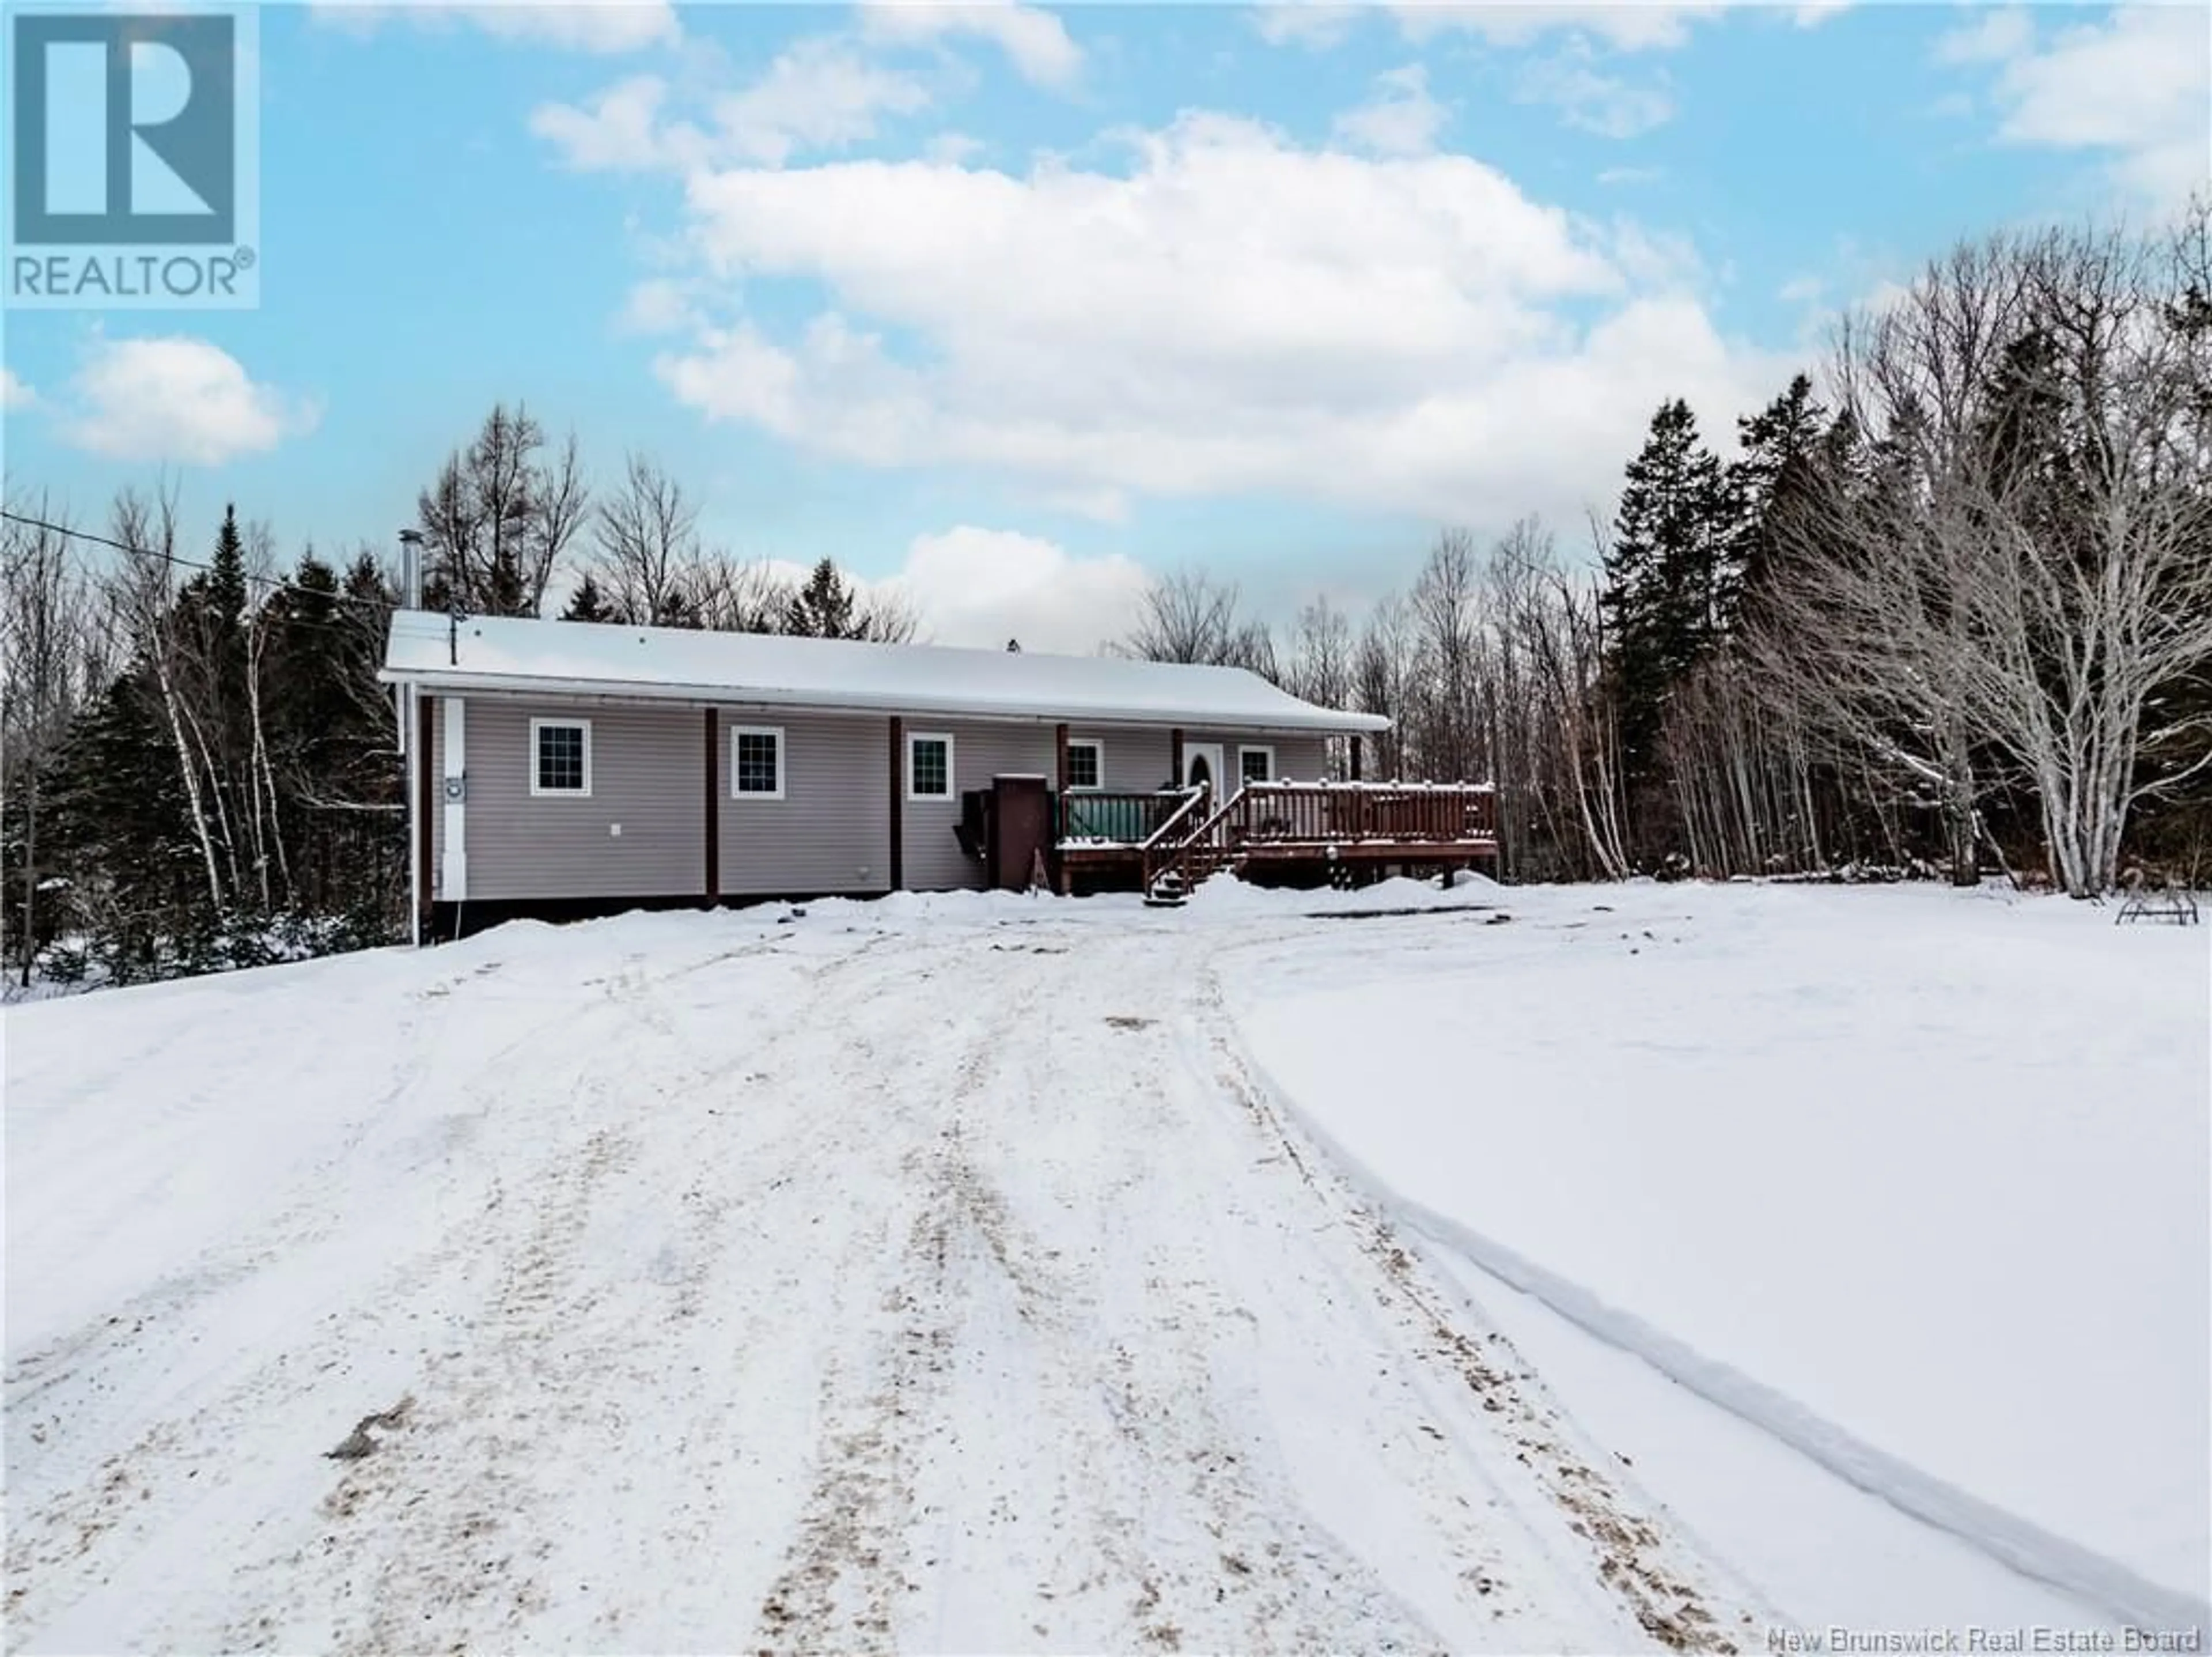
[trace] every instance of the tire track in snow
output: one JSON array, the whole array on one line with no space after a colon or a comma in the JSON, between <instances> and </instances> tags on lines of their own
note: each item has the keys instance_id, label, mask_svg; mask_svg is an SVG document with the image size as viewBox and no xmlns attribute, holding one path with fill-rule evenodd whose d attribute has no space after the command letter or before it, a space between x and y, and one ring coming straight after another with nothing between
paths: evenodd
<instances>
[{"instance_id":1,"label":"tire track in snow","mask_svg":"<svg viewBox=\"0 0 2212 1657\"><path fill-rule=\"evenodd\" d=\"M1046 1303L1010 1237L1005 1201L981 1178L966 1148L966 1113L997 1074L1013 1033L1032 1015L1036 995L1031 984L963 1039L945 1078L895 1050L910 1028L874 1034L865 1020L896 1003L875 996L847 1033L854 1062L884 1078L878 1100L890 1114L879 1125L911 1141L898 1159L904 1240L878 1304L890 1327L858 1362L837 1365L823 1378L816 1478L781 1570L762 1600L753 1642L757 1649L867 1650L890 1648L902 1600L920 1587L910 1578L916 1449L943 1397L958 1319L959 1288L952 1278L956 1258L964 1252L987 1254L1034 1308Z\"/></svg>"},{"instance_id":2,"label":"tire track in snow","mask_svg":"<svg viewBox=\"0 0 2212 1657\"><path fill-rule=\"evenodd\" d=\"M925 1462L939 1512L915 1543L929 1563L963 1549L954 1523L994 1553L1007 1550L1038 1573L1036 1604L1018 1615L1001 1606L947 1630L941 1572L936 1614L909 1624L911 1643L938 1649L956 1637L996 1648L1440 1649L1455 1644L1304 1502L1235 1356L1261 1329L1239 1287L1255 1245L1243 1232L1250 1156L1240 1143L1219 1148L1218 1089L1179 1039L1196 976L1195 947L1185 937L1108 938L1068 930L1037 974L1048 1011L1023 1039L1002 1044L1016 1062L975 1096L988 1111L971 1142L1006 1169L992 1187L1020 1195L1029 1216L1071 1246L1055 1252L1021 1217L1002 1230L1012 1258L1047 1268L1042 1292L994 1296L992 1282L1014 1277L1004 1261L969 1280L955 1385L982 1392L963 1413L993 1423L988 1441L948 1437ZM1420 1511L1443 1538L1462 1626L1498 1628L1522 1647L1557 1642L1557 1628L1500 1585L1507 1572L1468 1501L1441 1495ZM1271 1317L1304 1321L1291 1310L1335 1247L1298 1242L1262 1284ZM1068 1112L1099 1112L1100 1145L1079 1144L1049 1162L1027 1154ZM1303 1189L1263 1180L1250 1196L1271 1216L1286 1197L1285 1236L1304 1237ZM1406 1421L1400 1444L1376 1448L1413 1479L1437 1464ZM1379 1328L1332 1315L1313 1338L1358 1350ZM991 1370L1003 1366L1020 1416L1000 1427ZM1027 1475L1039 1463L1080 1471L1044 1493ZM1103 1069L1115 1079L1103 1098L1094 1078Z\"/></svg>"},{"instance_id":3,"label":"tire track in snow","mask_svg":"<svg viewBox=\"0 0 2212 1657\"><path fill-rule=\"evenodd\" d=\"M550 1203L556 1234L590 1205L566 1175L587 1170L594 1181L635 1151L620 1137L559 1128L607 1115L629 1081L622 1025L636 1025L639 1000L656 986L767 948L726 951L651 978L635 979L593 1005L555 996L546 1015L459 1074L441 1072L428 1039L409 1044L410 1054L380 1103L363 1112L365 1128L433 1080L457 1100L478 1095L477 1113L518 1108L506 1092L526 1049L540 1067L558 1068L557 1054L574 1054L578 1093L591 1093L596 1103L548 1121L541 1110L523 1164L495 1165L484 1193L492 1207L441 1215L453 1228L442 1240L397 1258L377 1276L365 1300L324 1313L304 1342L295 1336L275 1355L232 1366L150 1407L152 1418L127 1446L81 1468L51 1460L66 1444L38 1446L43 1482L57 1494L39 1507L26 1507L19 1481L9 1495L9 1623L19 1637L63 1609L38 1592L88 1555L110 1561L104 1575L155 1542L181 1504L252 1471L234 1466L230 1446L276 1418L337 1417L347 1406L332 1404L366 1338L398 1325L410 1304L452 1295L463 1304L488 1260L518 1262L504 1290L508 1324L534 1304L548 1322L580 1309L548 1287L558 1281L561 1257L546 1239L503 1228L502 1219L526 1227L532 1209ZM409 1583L450 1575L441 1563L458 1555L476 1560L478 1579L507 1580L517 1575L513 1552L495 1547L500 1512L513 1513L513 1490L453 1513L441 1483L456 1470L441 1459L453 1454L451 1428L474 1410L484 1420L481 1397L456 1410L449 1396L471 1353L469 1343L430 1357L405 1431L376 1456L350 1465L319 1514L279 1520L279 1536L302 1520L319 1533L307 1547L237 1538L236 1583L225 1597L240 1607L225 1623L224 1648L265 1648L305 1604L352 1605L410 1597ZM319 1210L316 1235L348 1217L319 1180L343 1172L343 1153L325 1157L303 1195L243 1244L224 1246L222 1271L203 1269L163 1286L160 1320L136 1317L88 1355L82 1341L65 1372L58 1362L24 1366L40 1384L69 1392L69 1424L90 1451L117 1441L117 1427L146 1419L149 1408L123 1384L159 1376L135 1339L196 1343L203 1324L211 1341L235 1315L225 1310L226 1291L252 1292L258 1270L311 1237L289 1228L290 1217ZM430 997L440 1027L465 1016L469 994L489 993L491 962L437 985L446 992ZM833 982L879 939L804 969L809 982ZM393 1569L374 1570L376 1548L352 1558L362 1541L362 1526L386 1526ZM402 1630L385 1617L365 1643L420 1643L420 1630ZM543 1422L526 1422L492 1441L512 1448L544 1438ZM512 1374L526 1384L546 1346L523 1341ZM773 1041L805 1026L804 1001L787 997L788 1014ZM447 1583L457 1605L483 1597L476 1581ZM344 1152L362 1154L364 1129L345 1139ZM9 1400L11 1437L27 1421ZM343 1429L307 1426L308 1442ZM29 1444L11 1445L18 1467Z\"/></svg>"},{"instance_id":4,"label":"tire track in snow","mask_svg":"<svg viewBox=\"0 0 2212 1657\"><path fill-rule=\"evenodd\" d=\"M180 1525L183 1476L223 1477L223 1439L274 1416L319 1451L368 1404L343 1377L363 1346L403 1348L384 1368L416 1397L380 1452L335 1475L321 1462L203 1540L235 1580L157 1626L168 1646L730 1649L744 1638L805 1650L916 1646L1382 1649L1558 1646L1628 1622L1579 1614L1576 1592L1612 1606L1596 1546L1571 1538L1489 1419L1376 1254L1352 1246L1343 1203L1291 1167L1296 1142L1243 1112L1203 1039L1219 1012L1196 991L1208 934L1046 925L1014 973L975 970L994 930L783 933L744 959L617 971L613 988L547 982L548 1016L444 1081L486 1124L465 1154L492 1205L437 1209L438 1235L343 1287L351 1299L258 1368L161 1418L182 1447L145 1446L154 1496L70 1568L80 1593L128 1566L147 1525ZM1359 1510L1300 1481L1333 1457L1364 1500L1401 1505L1445 1576L1421 1590L1348 1526ZM1251 1351L1287 1368L1287 1386L1353 1407L1334 1446L1276 1444ZM977 1607L975 1585L1005 1589L1034 1569L1034 1604ZM414 1357L418 1308L449 1331ZM461 1010L496 981L474 981L445 1000ZM624 1581L654 1585L611 1607L598 1603ZM569 1090L515 1094L566 1069Z\"/></svg>"},{"instance_id":5,"label":"tire track in snow","mask_svg":"<svg viewBox=\"0 0 2212 1657\"><path fill-rule=\"evenodd\" d=\"M1502 1331L1470 1331L1383 1219L1327 1189L1326 1178L1301 1150L1291 1122L1312 1138L1310 1124L1288 1112L1236 1036L1217 972L1209 966L1203 974L1200 998L1211 1033L1208 1045L1224 1089L1281 1148L1308 1187L1338 1213L1386 1281L1383 1297L1421 1334L1425 1355L1447 1366L1469 1389L1549 1501L1568 1517L1568 1529L1589 1544L1597 1579L1618 1597L1645 1634L1670 1649L1735 1654L1754 1620L1749 1611L1716 1611L1747 1598L1745 1584L1725 1581L1720 1593L1699 1579L1719 1575L1716 1566L1694 1556L1627 1495L1620 1476L1601 1470L1601 1453L1580 1442L1542 1394Z\"/></svg>"},{"instance_id":6,"label":"tire track in snow","mask_svg":"<svg viewBox=\"0 0 2212 1657\"><path fill-rule=\"evenodd\" d=\"M398 1537L383 1536L384 1560L363 1597L380 1609L348 1648L369 1653L422 1642L418 1608L428 1605L441 1632L457 1641L516 1635L569 1589L553 1581L556 1539L530 1522L537 1514L557 1514L586 1456L602 1455L604 1402L611 1392L645 1420L684 1420L674 1447L684 1470L670 1509L690 1513L690 1543L711 1553L729 1504L744 1504L744 1447L720 1442L715 1429L742 1374L704 1375L689 1395L672 1387L665 1331L641 1325L633 1285L590 1270L585 1238L598 1185L630 1169L641 1149L633 1131L613 1137L601 1128L580 1161L555 1159L550 1180L518 1192L531 1228L527 1241L495 1244L496 1256L514 1258L486 1343L429 1380L406 1446L417 1465L362 1464L353 1479L387 1497L408 1483L437 1491L400 1502ZM828 1106L857 1106L868 1094L868 1076L842 1061L830 1076L805 1076L803 1057L785 1051L813 1039L821 1002L805 996L769 997L782 1010L765 1028L754 1022L734 1058L714 1059L683 1038L659 998L667 985L727 958L659 974L639 972L635 956L601 987L610 1005L653 1042L678 1049L686 1064L665 1081L630 1070L621 1087L601 1087L592 1119L631 1119L690 1095L720 1121L765 1112L774 1121L747 1120L746 1191L834 1188L841 1120ZM732 1217L745 1192L714 1189L702 1171L734 1172L702 1129L696 1154L664 1144L653 1167L689 1173L672 1315L680 1325L708 1321L703 1288L744 1235ZM787 1337L764 1304L713 1343L733 1357ZM876 959L882 940L871 940L801 972L815 990ZM758 1087L717 1094L741 1069L747 1080L787 1068L803 1084L781 1109ZM612 1604L589 1620L594 1641L620 1641L623 1609ZM666 1549L647 1546L647 1569L662 1569ZM622 1502L634 1493L620 1480L609 1496ZM677 1136L665 1120L651 1128L657 1139Z\"/></svg>"},{"instance_id":7,"label":"tire track in snow","mask_svg":"<svg viewBox=\"0 0 2212 1657\"><path fill-rule=\"evenodd\" d=\"M1528 1295L1558 1316L1607 1345L1637 1357L1697 1396L1792 1449L1843 1481L1965 1543L2010 1570L2069 1594L2106 1617L2138 1629L2191 1635L2200 1647L2212 1624L2212 1610L2203 1601L2152 1582L2118 1563L2016 1516L1873 1446L1733 1367L1711 1358L1587 1290L1442 1215L1395 1195L1388 1202L1403 1225L1433 1245L1457 1254L1489 1276Z\"/></svg>"},{"instance_id":8,"label":"tire track in snow","mask_svg":"<svg viewBox=\"0 0 2212 1657\"><path fill-rule=\"evenodd\" d=\"M1395 1225L1539 1302L1556 1315L1604 1344L1638 1358L1679 1386L1911 1519L1933 1526L2013 1572L2058 1590L2105 1617L2139 1629L2193 1631L2200 1645L2212 1629L2212 1605L2152 1581L2122 1563L1996 1506L1860 1438L1735 1368L1705 1355L1654 1325L1492 1238L1395 1191L1289 1100L1239 1039L1232 1042L1237 1062L1275 1112L1297 1124Z\"/></svg>"}]
</instances>

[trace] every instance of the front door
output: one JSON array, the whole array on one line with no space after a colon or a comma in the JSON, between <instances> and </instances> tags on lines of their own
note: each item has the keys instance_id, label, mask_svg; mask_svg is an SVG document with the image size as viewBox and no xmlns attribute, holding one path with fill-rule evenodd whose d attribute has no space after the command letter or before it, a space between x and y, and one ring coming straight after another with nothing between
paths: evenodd
<instances>
[{"instance_id":1,"label":"front door","mask_svg":"<svg viewBox=\"0 0 2212 1657\"><path fill-rule=\"evenodd\" d=\"M1224 774L1224 749L1221 744L1195 744L1185 742L1183 786L1206 786L1212 789L1218 799L1228 788L1229 783Z\"/></svg>"}]
</instances>

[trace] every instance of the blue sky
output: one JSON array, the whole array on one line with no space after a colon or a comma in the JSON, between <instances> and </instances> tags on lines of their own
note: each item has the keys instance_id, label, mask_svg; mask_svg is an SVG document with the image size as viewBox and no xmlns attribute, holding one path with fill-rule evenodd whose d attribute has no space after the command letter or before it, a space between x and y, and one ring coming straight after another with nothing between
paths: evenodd
<instances>
[{"instance_id":1,"label":"blue sky","mask_svg":"<svg viewBox=\"0 0 2212 1657\"><path fill-rule=\"evenodd\" d=\"M695 493L707 539L745 557L836 557L866 578L903 581L939 638L1085 647L1116 629L1146 571L1200 564L1279 614L1319 590L1357 602L1406 581L1441 525L1492 532L1532 511L1577 540L1662 396L1686 395L1716 437L1819 356L1837 308L1870 302L1957 237L2056 216L2167 211L2206 171L2212 27L2203 8L1802 6L269 6L260 15L262 303L252 312L11 313L6 319L6 477L96 522L118 485L172 479L193 523L210 528L225 499L272 525L281 546L388 545L436 464L496 399L520 400L611 480L627 449L652 454Z\"/></svg>"}]
</instances>

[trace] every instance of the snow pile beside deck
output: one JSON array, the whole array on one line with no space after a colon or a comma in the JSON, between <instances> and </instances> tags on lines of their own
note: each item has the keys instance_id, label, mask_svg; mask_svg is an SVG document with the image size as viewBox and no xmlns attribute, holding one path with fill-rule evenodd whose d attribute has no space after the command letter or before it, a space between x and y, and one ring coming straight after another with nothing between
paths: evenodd
<instances>
[{"instance_id":1,"label":"snow pile beside deck","mask_svg":"<svg viewBox=\"0 0 2212 1657\"><path fill-rule=\"evenodd\" d=\"M1857 1480L2028 1570L2055 1569L2112 1611L2202 1622L2212 1535L2208 1516L2208 1283L2207 933L2112 925L2109 909L1938 891L1649 887L1511 893L1519 924L1378 941L1323 985L1302 959L1224 972L1244 1037L1272 1083L1433 1237Z\"/></svg>"}]
</instances>

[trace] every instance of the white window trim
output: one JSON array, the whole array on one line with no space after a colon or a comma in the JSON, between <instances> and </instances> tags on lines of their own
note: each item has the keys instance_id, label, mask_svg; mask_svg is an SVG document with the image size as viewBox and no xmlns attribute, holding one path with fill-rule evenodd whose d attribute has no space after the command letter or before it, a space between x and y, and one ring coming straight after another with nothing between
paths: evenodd
<instances>
[{"instance_id":1,"label":"white window trim","mask_svg":"<svg viewBox=\"0 0 2212 1657\"><path fill-rule=\"evenodd\" d=\"M906 798L910 802L938 802L956 801L958 797L953 736L950 734L917 731L907 733L905 761ZM915 780L915 755L916 744L926 741L944 743L945 751L945 792L942 794L924 794L916 792Z\"/></svg>"},{"instance_id":2,"label":"white window trim","mask_svg":"<svg viewBox=\"0 0 2212 1657\"><path fill-rule=\"evenodd\" d=\"M1237 747L1237 776L1239 789L1253 780L1278 781L1275 749L1273 745L1245 744ZM1244 771L1244 757L1251 753L1265 753L1267 760L1267 777L1264 779L1249 778Z\"/></svg>"},{"instance_id":3,"label":"white window trim","mask_svg":"<svg viewBox=\"0 0 2212 1657\"><path fill-rule=\"evenodd\" d=\"M730 798L736 801L781 801L787 798L787 751L784 727L732 726L730 729ZM775 744L775 787L773 791L740 790L738 784L739 739L747 735L772 737Z\"/></svg>"},{"instance_id":4,"label":"white window trim","mask_svg":"<svg viewBox=\"0 0 2212 1657\"><path fill-rule=\"evenodd\" d=\"M1070 791L1097 791L1103 789L1106 772L1103 739L1086 738L1071 738L1066 745L1071 757L1075 748L1085 747L1093 750L1097 757L1094 772L1098 781L1090 785L1069 783Z\"/></svg>"},{"instance_id":5,"label":"white window trim","mask_svg":"<svg viewBox=\"0 0 2212 1657\"><path fill-rule=\"evenodd\" d=\"M568 799L590 798L592 793L592 733L591 719L576 717L532 718L527 759L530 794L532 798ZM547 728L577 728L582 732L582 787L579 789L542 788L540 774L540 732Z\"/></svg>"}]
</instances>

